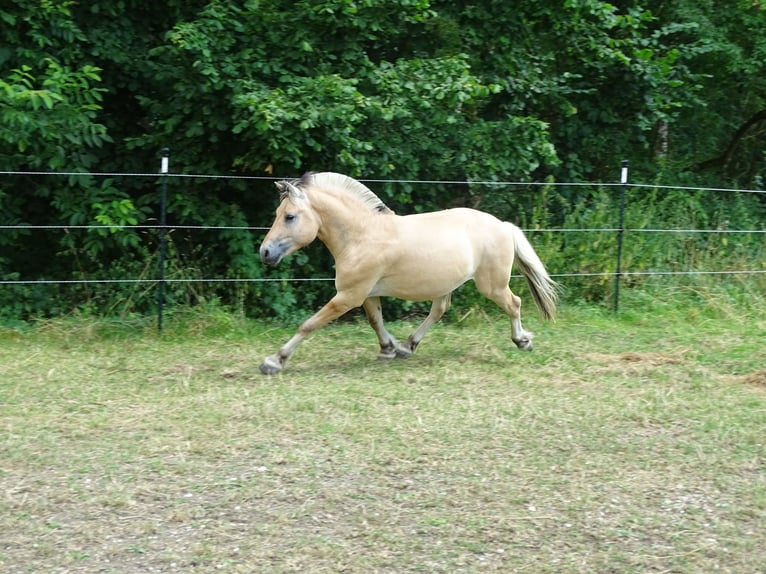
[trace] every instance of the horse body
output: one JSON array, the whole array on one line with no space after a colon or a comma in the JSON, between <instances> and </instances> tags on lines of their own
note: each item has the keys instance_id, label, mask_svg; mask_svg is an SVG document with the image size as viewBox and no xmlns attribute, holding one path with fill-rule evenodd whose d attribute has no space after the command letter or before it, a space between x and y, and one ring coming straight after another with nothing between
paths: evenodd
<instances>
[{"instance_id":1,"label":"horse body","mask_svg":"<svg viewBox=\"0 0 766 574\"><path fill-rule=\"evenodd\" d=\"M393 220L389 230L398 240L384 246L379 255L379 279L369 295L388 296L416 301L430 300L450 293L467 281L473 278L476 271L493 251L497 252L499 243L506 242L505 251L512 241L502 223L491 215L470 209L461 208L437 212L404 216L388 216ZM492 226L492 233L487 233L487 226Z\"/></svg>"},{"instance_id":2,"label":"horse body","mask_svg":"<svg viewBox=\"0 0 766 574\"><path fill-rule=\"evenodd\" d=\"M497 303L511 317L512 339L521 349L532 350L531 334L522 328L520 317L520 300L508 287L514 256L518 257L519 266L544 317L551 318L555 312L556 286L520 229L489 214L468 208L458 208L435 212L402 216L395 215L369 190L358 182L339 173L308 174L296 182L277 182L283 196L274 223L261 245L260 254L264 262L274 265L287 255L318 238L328 247L336 262L336 295L317 313L301 325L296 334L276 354L266 358L260 368L266 375L279 372L304 337L355 307L362 306L379 340L381 358L406 357L412 354L427 331L448 309L452 291L472 278L481 293ZM384 328L380 303L380 296L391 296L408 300L432 300L432 308L424 323L402 344Z\"/></svg>"}]
</instances>

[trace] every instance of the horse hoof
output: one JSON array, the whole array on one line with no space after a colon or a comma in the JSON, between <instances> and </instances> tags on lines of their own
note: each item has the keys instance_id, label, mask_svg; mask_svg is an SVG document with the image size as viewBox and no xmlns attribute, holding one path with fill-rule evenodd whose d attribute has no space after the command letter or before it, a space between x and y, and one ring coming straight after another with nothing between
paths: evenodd
<instances>
[{"instance_id":1,"label":"horse hoof","mask_svg":"<svg viewBox=\"0 0 766 574\"><path fill-rule=\"evenodd\" d=\"M513 339L513 342L516 343L516 346L523 351L532 351L532 340L534 337L534 335L528 331L522 331L521 336L517 339Z\"/></svg>"},{"instance_id":2,"label":"horse hoof","mask_svg":"<svg viewBox=\"0 0 766 574\"><path fill-rule=\"evenodd\" d=\"M273 375L279 373L283 368L281 364L274 360L270 357L267 357L259 367L262 374L267 375Z\"/></svg>"},{"instance_id":3,"label":"horse hoof","mask_svg":"<svg viewBox=\"0 0 766 574\"><path fill-rule=\"evenodd\" d=\"M397 357L397 353L393 350L389 350L385 351L381 350L378 354L378 359L385 360L389 360L393 359Z\"/></svg>"},{"instance_id":4,"label":"horse hoof","mask_svg":"<svg viewBox=\"0 0 766 574\"><path fill-rule=\"evenodd\" d=\"M395 353L395 357L399 359L406 359L412 356L414 351L407 348L403 346L397 346Z\"/></svg>"},{"instance_id":5,"label":"horse hoof","mask_svg":"<svg viewBox=\"0 0 766 574\"><path fill-rule=\"evenodd\" d=\"M515 342L517 347L523 351L532 351L532 341L531 337L524 337Z\"/></svg>"}]
</instances>

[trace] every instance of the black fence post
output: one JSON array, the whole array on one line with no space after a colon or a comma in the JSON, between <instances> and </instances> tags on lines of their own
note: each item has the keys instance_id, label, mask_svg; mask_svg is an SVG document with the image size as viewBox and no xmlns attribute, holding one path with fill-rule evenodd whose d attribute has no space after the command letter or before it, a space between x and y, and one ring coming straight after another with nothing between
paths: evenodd
<instances>
[{"instance_id":1,"label":"black fence post","mask_svg":"<svg viewBox=\"0 0 766 574\"><path fill-rule=\"evenodd\" d=\"M160 197L159 246L158 279L157 294L157 307L158 311L157 322L157 329L161 334L163 327L163 314L165 298L165 269L166 247L167 221L167 186L170 148L165 147L162 150L161 171L162 176Z\"/></svg>"},{"instance_id":2,"label":"black fence post","mask_svg":"<svg viewBox=\"0 0 766 574\"><path fill-rule=\"evenodd\" d=\"M617 313L619 309L620 285L622 271L621 267L622 263L622 255L624 228L624 218L626 190L628 182L628 160L623 160L621 165L620 190L619 219L617 241L617 252L615 282L614 307L614 312Z\"/></svg>"}]
</instances>

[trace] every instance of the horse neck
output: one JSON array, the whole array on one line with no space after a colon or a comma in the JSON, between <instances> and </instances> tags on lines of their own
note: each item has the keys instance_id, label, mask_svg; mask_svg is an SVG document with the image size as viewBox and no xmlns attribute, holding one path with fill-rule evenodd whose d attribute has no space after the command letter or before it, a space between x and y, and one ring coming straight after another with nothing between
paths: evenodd
<instances>
[{"instance_id":1,"label":"horse neck","mask_svg":"<svg viewBox=\"0 0 766 574\"><path fill-rule=\"evenodd\" d=\"M354 199L346 196L342 193L321 192L312 194L309 199L313 208L320 220L320 224L317 236L327 247L334 256L338 255L349 245L355 244L363 233L367 224L368 218L377 214L369 210Z\"/></svg>"}]
</instances>

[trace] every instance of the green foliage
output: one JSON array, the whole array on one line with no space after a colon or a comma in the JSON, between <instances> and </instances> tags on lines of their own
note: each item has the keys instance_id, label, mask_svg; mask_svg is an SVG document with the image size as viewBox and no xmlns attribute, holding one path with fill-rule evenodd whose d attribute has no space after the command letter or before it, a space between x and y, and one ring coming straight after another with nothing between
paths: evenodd
<instances>
[{"instance_id":1,"label":"green foliage","mask_svg":"<svg viewBox=\"0 0 766 574\"><path fill-rule=\"evenodd\" d=\"M335 170L363 179L470 181L614 181L621 159L630 158L635 180L673 184L763 188L765 178L763 132L766 122L766 11L761 3L742 0L724 5L708 0L604 2L599 0L446 2L435 0L248 0L172 0L159 5L133 0L86 2L13 0L0 7L5 39L0 49L0 169L82 172L82 176L5 176L0 182L0 224L11 226L0 231L0 275L11 279L150 278L157 259L157 233L142 227L156 223L159 214L157 178L96 177L87 173L156 172L159 149L170 146L172 172L292 177L306 170ZM170 182L170 275L187 278L266 278L267 283L186 283L174 285L168 298L181 304L218 300L248 313L288 315L316 306L333 291L330 283L298 285L285 281L290 276L332 276L332 260L317 246L279 270L264 270L255 250L261 234L247 227L268 225L277 198L269 181L196 179ZM403 213L463 205L477 206L528 227L614 226L613 193L562 187L499 190L479 185L391 183L372 186L396 211ZM9 317L55 314L77 307L150 313L154 304L149 287L127 284L59 289L52 285L6 289L0 296L1 313ZM696 224L763 227L764 198L699 197L685 193L653 194L627 205L644 224L678 226L663 214L694 214ZM720 246L723 236L688 237L668 249L660 242L668 237L640 236L641 249L656 256L658 269L671 251L676 269L714 256L761 257L761 247L747 235ZM555 266L574 261L581 270L601 269L610 258L595 254L611 249L612 235L568 234L564 237L537 236ZM596 279L576 285L573 292L593 300L608 296L609 282ZM22 225L98 226L93 229L26 231ZM627 251L627 262L645 265L642 253Z\"/></svg>"},{"instance_id":2,"label":"green foliage","mask_svg":"<svg viewBox=\"0 0 766 574\"><path fill-rule=\"evenodd\" d=\"M658 18L675 24L666 26L665 42L679 45L678 64L695 71L698 94L696 104L679 109L677 121L672 125L670 158L694 183L722 187L763 188L765 172L763 132L766 127L766 7L762 2L738 1L723 6L710 0L701 1L683 0L674 3L650 2ZM676 172L669 172L671 177L677 177Z\"/></svg>"},{"instance_id":3,"label":"green foliage","mask_svg":"<svg viewBox=\"0 0 766 574\"><path fill-rule=\"evenodd\" d=\"M766 268L766 247L763 241L764 210L758 198L752 195L727 192L699 192L677 189L630 187L626 194L625 227L622 256L623 285L639 288L652 280L646 273L702 271L715 272ZM604 188L579 188L578 200L564 209L563 222L549 216L540 220L539 227L603 230L594 232L536 233L532 237L539 254L552 273L562 272L586 274L615 273L616 266L619 187ZM614 277L597 275L593 277L570 278L565 281L569 297L582 298L593 301L609 301L613 295ZM747 278L756 289L765 287L763 277L754 275ZM561 202L562 196L550 191L545 193L546 202ZM667 283L680 283L686 280L665 278ZM713 233L693 232L700 229L707 229ZM724 233L733 228L744 232ZM720 284L728 280L724 276L718 278ZM692 276L690 280L700 282L700 277Z\"/></svg>"},{"instance_id":4,"label":"green foliage","mask_svg":"<svg viewBox=\"0 0 766 574\"><path fill-rule=\"evenodd\" d=\"M63 170L72 164L82 168L90 168L97 158L87 149L100 147L111 140L104 125L95 121L105 89L92 86L101 80L98 68L86 65L74 72L51 59L46 59L44 69L36 76L32 67L26 65L12 69L5 80L0 77L0 144L2 152L2 163L6 169L17 169L25 166L29 169Z\"/></svg>"}]
</instances>

